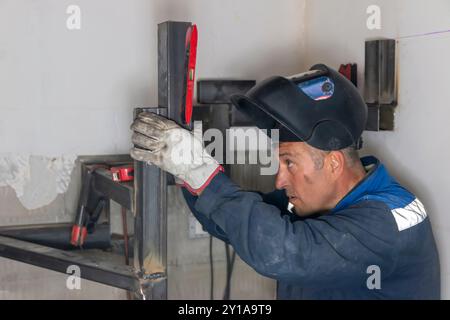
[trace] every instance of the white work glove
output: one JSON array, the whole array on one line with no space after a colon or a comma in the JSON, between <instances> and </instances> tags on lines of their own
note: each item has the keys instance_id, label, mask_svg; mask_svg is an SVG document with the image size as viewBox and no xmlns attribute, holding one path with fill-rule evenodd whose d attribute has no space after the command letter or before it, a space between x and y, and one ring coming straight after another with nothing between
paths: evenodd
<instances>
[{"instance_id":1,"label":"white work glove","mask_svg":"<svg viewBox=\"0 0 450 320\"><path fill-rule=\"evenodd\" d=\"M161 169L170 173L180 180L184 181L184 185L192 194L199 194L209 184L212 179L219 171L223 171L223 167L211 156L204 149L201 136L193 133L181 127L175 122L166 118L153 113L141 112L130 128L133 130L132 141L135 146L131 151L131 155L134 159L158 166Z\"/></svg>"}]
</instances>

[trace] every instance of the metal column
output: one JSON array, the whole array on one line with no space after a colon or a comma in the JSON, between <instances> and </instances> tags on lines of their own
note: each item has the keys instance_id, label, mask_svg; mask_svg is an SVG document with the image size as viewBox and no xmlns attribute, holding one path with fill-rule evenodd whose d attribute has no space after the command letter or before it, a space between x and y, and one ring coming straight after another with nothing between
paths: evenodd
<instances>
[{"instance_id":1,"label":"metal column","mask_svg":"<svg viewBox=\"0 0 450 320\"><path fill-rule=\"evenodd\" d=\"M167 189L166 174L154 166L135 161L135 180L134 184L135 196L134 207L135 219L135 228L134 265L137 271L140 284L139 296L144 299L167 299L167 205L166 201ZM183 86L185 77L186 59L185 39L187 30L191 24L186 22L169 22L158 24L158 108L139 108L135 110L135 115L143 111L153 112L164 115L182 124L181 111L184 104L183 98Z\"/></svg>"}]
</instances>

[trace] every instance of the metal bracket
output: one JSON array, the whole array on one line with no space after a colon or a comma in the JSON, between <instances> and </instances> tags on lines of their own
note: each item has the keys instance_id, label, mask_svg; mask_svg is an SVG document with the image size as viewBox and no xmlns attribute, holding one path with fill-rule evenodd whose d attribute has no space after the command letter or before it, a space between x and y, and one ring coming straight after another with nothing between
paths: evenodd
<instances>
[{"instance_id":1,"label":"metal bracket","mask_svg":"<svg viewBox=\"0 0 450 320\"><path fill-rule=\"evenodd\" d=\"M394 111L397 104L396 69L396 43L394 39L378 40L366 41L365 46L365 99L369 110L366 130L372 131L387 130L394 130Z\"/></svg>"}]
</instances>

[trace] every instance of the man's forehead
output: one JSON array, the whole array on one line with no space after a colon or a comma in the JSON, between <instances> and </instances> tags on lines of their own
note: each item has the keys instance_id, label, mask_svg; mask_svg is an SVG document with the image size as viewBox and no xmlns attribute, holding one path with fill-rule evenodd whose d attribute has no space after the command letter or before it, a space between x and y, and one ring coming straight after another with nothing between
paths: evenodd
<instances>
[{"instance_id":1,"label":"man's forehead","mask_svg":"<svg viewBox=\"0 0 450 320\"><path fill-rule=\"evenodd\" d=\"M306 147L304 142L283 142L279 143L278 148L279 156L299 156L303 154L306 151L305 148Z\"/></svg>"}]
</instances>

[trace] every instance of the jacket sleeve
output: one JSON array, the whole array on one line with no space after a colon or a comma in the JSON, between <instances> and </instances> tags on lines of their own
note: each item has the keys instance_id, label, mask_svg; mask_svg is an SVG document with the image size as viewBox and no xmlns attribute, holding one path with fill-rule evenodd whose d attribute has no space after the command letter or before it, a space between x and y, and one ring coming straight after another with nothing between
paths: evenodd
<instances>
[{"instance_id":1,"label":"jacket sleeve","mask_svg":"<svg viewBox=\"0 0 450 320\"><path fill-rule=\"evenodd\" d=\"M198 198L189 192L186 188L182 188L183 195L185 199L188 206L193 214L200 223L205 231L206 231L211 235L227 243L229 243L227 236L224 232L215 222L199 212L195 208L195 204ZM276 190L268 193L257 192L262 198L264 202L274 205L281 209L282 207L287 208L288 200L284 195L284 191ZM291 216L288 212L286 213Z\"/></svg>"},{"instance_id":2,"label":"jacket sleeve","mask_svg":"<svg viewBox=\"0 0 450 320\"><path fill-rule=\"evenodd\" d=\"M195 214L209 232L217 233L231 244L239 256L259 273L278 280L296 282L305 286L335 286L346 285L365 286L369 273L368 268L375 265L381 272L381 278L389 276L393 269L396 259L395 245L398 231L393 217L382 202L365 201L342 211L323 215L317 218L306 219L292 222L287 215L280 215L280 210L275 206L264 202L261 196L257 193L243 191L221 172L211 182L201 195L191 203L195 210Z\"/></svg>"}]
</instances>

